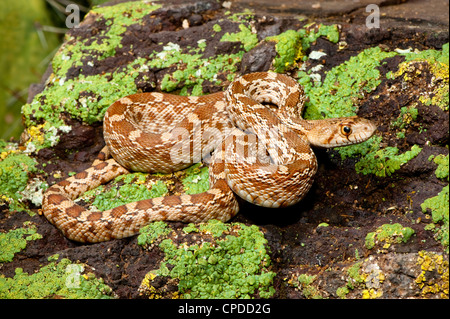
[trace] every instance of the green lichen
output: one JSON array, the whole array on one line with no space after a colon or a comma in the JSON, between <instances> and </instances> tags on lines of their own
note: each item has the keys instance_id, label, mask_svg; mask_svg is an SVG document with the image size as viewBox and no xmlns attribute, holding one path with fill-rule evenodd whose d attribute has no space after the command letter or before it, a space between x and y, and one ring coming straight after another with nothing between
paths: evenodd
<instances>
[{"instance_id":1,"label":"green lichen","mask_svg":"<svg viewBox=\"0 0 450 319\"><path fill-rule=\"evenodd\" d=\"M303 85L305 92L309 99L305 104L306 109L304 117L308 119L318 119L326 117L339 117L356 115L358 100L368 93L373 92L381 82L382 78L377 68L385 59L399 54L395 52L384 52L378 47L367 49L326 73L326 77L322 82L316 74L310 71L302 71L298 73L299 83ZM408 151L402 154L398 154L399 150L393 147L381 148L382 140L381 136L375 136L365 142L337 149L343 159L350 157L357 157L361 158L355 166L357 172L365 174L374 174L381 177L390 175L415 156L422 150L419 146L415 145ZM440 50L428 50L416 53L405 54L407 61L399 66L399 70L395 75L388 73L387 78L394 78L404 74L409 67L418 61L425 61L429 64L434 75L432 87L438 87L448 94L448 43ZM417 118L418 111L414 104L409 107L402 108L401 113L397 119L393 121L392 126L403 130L397 134L399 138L404 138L406 127ZM429 92L428 96L437 98L438 92ZM410 78L405 78L406 82Z\"/></svg>"},{"instance_id":2,"label":"green lichen","mask_svg":"<svg viewBox=\"0 0 450 319\"><path fill-rule=\"evenodd\" d=\"M299 83L303 85L306 94L310 100L305 105L306 109L304 117L308 119L320 119L326 117L337 117L352 116L356 114L357 108L355 101L364 97L364 94L372 92L381 82L381 77L380 73L377 69L383 59L396 55L396 52L384 52L378 47L366 49L356 56L351 57L349 60L335 67L328 72L323 82L313 81L307 72L303 71L299 72Z\"/></svg>"},{"instance_id":3,"label":"green lichen","mask_svg":"<svg viewBox=\"0 0 450 319\"><path fill-rule=\"evenodd\" d=\"M325 25L321 23L319 24L314 23L304 26L299 32L302 38L302 43L305 48L309 48L310 44L314 43L318 38L322 36L326 38L333 43L338 43L340 35L339 34L339 30L338 25L332 24L334 25Z\"/></svg>"},{"instance_id":4,"label":"green lichen","mask_svg":"<svg viewBox=\"0 0 450 319\"><path fill-rule=\"evenodd\" d=\"M143 60L138 58L134 63L130 63L127 67L125 72L118 71L101 75L92 75L86 76L81 74L75 79L66 80L54 78L51 84L47 85L43 92L36 95L32 102L23 106L22 111L25 118L25 124L31 138L27 143L27 147L32 147L32 152L47 147L56 145L59 140L58 132L65 132L71 128L65 126L60 114L64 111L68 112L71 116L79 119L89 124L102 120L107 108L115 101L125 95L136 93L136 86L134 80L139 74L141 65Z\"/></svg>"},{"instance_id":5,"label":"green lichen","mask_svg":"<svg viewBox=\"0 0 450 319\"><path fill-rule=\"evenodd\" d=\"M89 124L102 120L107 107L119 98L136 92L135 78L139 75L147 59L139 58L122 68L110 73L103 73L95 75L86 75L82 68L77 78L67 79L67 74L70 68L83 66L83 62L87 63L87 67L94 67L93 57L98 61L114 55L120 43L127 26L138 22L144 16L161 6L139 1L134 1L107 7L99 7L91 11L90 15L98 15L97 19L104 19L107 28L99 33L88 38L80 39L74 36L67 36L64 43L56 54L52 61L53 74L49 78L44 91L36 95L31 103L24 105L22 109L25 124L30 139L26 142L27 149L33 152L48 147L56 145L59 140L59 133L69 131L71 127L64 125L63 114L66 112L72 117Z\"/></svg>"},{"instance_id":6,"label":"green lichen","mask_svg":"<svg viewBox=\"0 0 450 319\"><path fill-rule=\"evenodd\" d=\"M440 154L437 156L431 155L428 160L433 162L439 166L435 169L435 174L437 178L450 180L449 179L449 155L446 155Z\"/></svg>"},{"instance_id":7,"label":"green lichen","mask_svg":"<svg viewBox=\"0 0 450 319\"><path fill-rule=\"evenodd\" d=\"M181 180L185 188L185 194L195 194L204 192L209 189L209 172L208 167L201 167L201 164L195 164L184 171L185 177Z\"/></svg>"},{"instance_id":8,"label":"green lichen","mask_svg":"<svg viewBox=\"0 0 450 319\"><path fill-rule=\"evenodd\" d=\"M365 239L365 245L367 249L371 249L375 247L375 245L384 242L383 249L389 248L392 244L397 243L406 243L415 232L412 228L408 227L404 227L398 223L393 224L385 224L379 227L373 232L368 233Z\"/></svg>"},{"instance_id":9,"label":"green lichen","mask_svg":"<svg viewBox=\"0 0 450 319\"><path fill-rule=\"evenodd\" d=\"M362 275L361 274L361 267L362 261L358 262L357 262L347 269L347 275L348 277L346 286L347 288L352 290L359 286L363 285L364 281L364 279Z\"/></svg>"},{"instance_id":10,"label":"green lichen","mask_svg":"<svg viewBox=\"0 0 450 319\"><path fill-rule=\"evenodd\" d=\"M90 13L98 14L104 18L110 27L110 29L99 36L101 44L98 44L98 41L93 42L85 48L101 53L101 58L105 58L110 56L114 56L116 52L115 49L122 47L121 42L123 35L126 30L126 27L139 22L145 16L151 14L151 12L161 7L161 4L155 4L145 1L134 1L132 2L120 3L113 6L105 7L98 7L93 9ZM103 38L104 35L107 38Z\"/></svg>"},{"instance_id":11,"label":"green lichen","mask_svg":"<svg viewBox=\"0 0 450 319\"><path fill-rule=\"evenodd\" d=\"M186 234L188 234L192 232L197 232L199 231L197 227L196 227L194 223L189 223L188 226L184 227L183 230Z\"/></svg>"},{"instance_id":12,"label":"green lichen","mask_svg":"<svg viewBox=\"0 0 450 319\"><path fill-rule=\"evenodd\" d=\"M338 43L340 35L339 34L339 30L337 25L326 25L313 23L303 27L303 28L298 31L301 38L302 47L305 51L310 48L311 44L315 42L318 38L322 36L326 38L333 43Z\"/></svg>"},{"instance_id":13,"label":"green lichen","mask_svg":"<svg viewBox=\"0 0 450 319\"><path fill-rule=\"evenodd\" d=\"M254 20L255 16L253 12L249 9L247 8L242 12L240 12L231 14L231 12L229 11L225 12L225 16L226 14L228 16L228 20L236 22L250 21Z\"/></svg>"},{"instance_id":14,"label":"green lichen","mask_svg":"<svg viewBox=\"0 0 450 319\"><path fill-rule=\"evenodd\" d=\"M405 82L410 82L414 77L418 76L422 73L421 69L417 67L419 63L425 62L433 75L433 77L429 86L430 90L424 90L419 97L419 101L426 105L436 105L445 111L448 110L449 100L449 42L443 45L442 50L436 50L432 49L428 50L403 53L405 57L405 61L400 64L397 72L393 73L391 72L387 74L387 78L396 78L401 76Z\"/></svg>"},{"instance_id":15,"label":"green lichen","mask_svg":"<svg viewBox=\"0 0 450 319\"><path fill-rule=\"evenodd\" d=\"M16 210L21 211L26 210L26 206L24 202L25 199L22 193L26 189L30 174L37 172L36 164L37 165L36 160L21 152L15 143L7 143L0 140L0 202L6 202L9 206L11 210Z\"/></svg>"},{"instance_id":16,"label":"green lichen","mask_svg":"<svg viewBox=\"0 0 450 319\"><path fill-rule=\"evenodd\" d=\"M388 147L367 153L359 162L355 164L355 168L358 173L362 173L365 175L369 174L373 174L380 177L390 176L391 175L402 166L415 157L421 152L422 148L417 145L413 145L410 150L398 155L399 149L395 147Z\"/></svg>"},{"instance_id":17,"label":"green lichen","mask_svg":"<svg viewBox=\"0 0 450 319\"><path fill-rule=\"evenodd\" d=\"M157 240L162 240L166 236L172 231L170 227L165 222L161 221L156 221L140 229L139 234L137 241L139 245L147 247L153 244Z\"/></svg>"},{"instance_id":18,"label":"green lichen","mask_svg":"<svg viewBox=\"0 0 450 319\"><path fill-rule=\"evenodd\" d=\"M348 288L349 287L344 286L342 287L338 287L336 291L336 295L340 298L342 299L346 299L346 295L350 292Z\"/></svg>"},{"instance_id":19,"label":"green lichen","mask_svg":"<svg viewBox=\"0 0 450 319\"><path fill-rule=\"evenodd\" d=\"M424 213L431 212L431 215L433 223L428 225L426 228L428 230L433 230L435 233L435 238L441 242L445 249L448 254L449 248L449 185L446 185L438 195L427 199L421 204L421 208Z\"/></svg>"},{"instance_id":20,"label":"green lichen","mask_svg":"<svg viewBox=\"0 0 450 319\"><path fill-rule=\"evenodd\" d=\"M438 195L427 199L421 204L421 208L424 213L431 212L432 223L426 226L425 229L434 231L436 240L440 241L448 254L449 247L449 185L446 185L438 194ZM428 160L432 160L438 165L435 171L435 174L437 178L449 180L449 155L440 154L437 156L431 155Z\"/></svg>"},{"instance_id":21,"label":"green lichen","mask_svg":"<svg viewBox=\"0 0 450 319\"><path fill-rule=\"evenodd\" d=\"M321 299L323 298L318 289L313 285L312 285L315 280L316 280L317 276L315 275L300 274L295 282L295 279L293 282L294 287L298 288L307 299Z\"/></svg>"},{"instance_id":22,"label":"green lichen","mask_svg":"<svg viewBox=\"0 0 450 319\"><path fill-rule=\"evenodd\" d=\"M415 281L421 291L422 296L425 297L430 294L433 296L439 295L443 299L448 299L449 295L449 264L448 259L446 259L440 254L432 252L420 251L418 254L417 264L421 267L421 272Z\"/></svg>"},{"instance_id":23,"label":"green lichen","mask_svg":"<svg viewBox=\"0 0 450 319\"><path fill-rule=\"evenodd\" d=\"M269 271L270 258L267 252L267 241L257 226L247 226L238 223L228 224L213 220L205 224L200 224L198 229L191 224L186 232L201 232L214 235L211 241L203 241L199 244L188 245L184 243L177 245L170 239L164 239L159 245L165 256L159 269L151 272L153 277L162 276L177 280L180 297L188 299L193 298L250 298L258 294L262 298L269 298L275 291L271 284L276 273ZM149 287L145 290L150 291L149 276L144 284Z\"/></svg>"},{"instance_id":24,"label":"green lichen","mask_svg":"<svg viewBox=\"0 0 450 319\"><path fill-rule=\"evenodd\" d=\"M97 279L94 274L90 273L83 274L85 267L81 264L73 263L68 259L63 259L59 262L53 261L41 268L36 272L30 275L24 272L22 268L16 268L14 277L7 279L4 275L0 275L0 299L41 299L56 298L79 299L98 299L113 298L113 293L110 287L104 284L103 279Z\"/></svg>"},{"instance_id":25,"label":"green lichen","mask_svg":"<svg viewBox=\"0 0 450 319\"><path fill-rule=\"evenodd\" d=\"M379 265L370 258L355 263L348 268L346 272L347 280L347 284L336 289L336 295L342 299L346 299L350 291L355 291L358 289L363 299L374 299L382 297L383 294L382 285L385 279L385 275L382 271Z\"/></svg>"},{"instance_id":26,"label":"green lichen","mask_svg":"<svg viewBox=\"0 0 450 319\"><path fill-rule=\"evenodd\" d=\"M202 232L207 234L211 234L214 237L220 237L223 233L229 229L229 226L226 224L217 220L212 220L207 223L203 223L199 225L199 229L198 232Z\"/></svg>"},{"instance_id":27,"label":"green lichen","mask_svg":"<svg viewBox=\"0 0 450 319\"><path fill-rule=\"evenodd\" d=\"M151 174L139 173L131 173L133 174L122 175L116 178L109 186L109 190L106 190L106 187L102 185L85 193L77 200L82 200L89 203L97 209L102 211L107 210L130 203L146 199L160 197L166 195L168 191L166 184L160 180L154 181L150 178Z\"/></svg>"},{"instance_id":28,"label":"green lichen","mask_svg":"<svg viewBox=\"0 0 450 319\"><path fill-rule=\"evenodd\" d=\"M237 67L241 60L244 51L234 54L220 54L214 57L204 58L202 53L205 50L206 40L200 40L197 48L186 47L185 49L181 49L179 45L170 42L166 44L161 52L153 52L150 56L149 67L161 69L175 69L173 72L165 74L161 82L161 90L169 92L180 89L180 95L185 95L189 94L197 96L203 94L202 84L206 79L218 85L222 82L217 79L217 75L221 73L226 75L233 79L237 71ZM181 68L179 61L183 61L183 65Z\"/></svg>"},{"instance_id":29,"label":"green lichen","mask_svg":"<svg viewBox=\"0 0 450 319\"><path fill-rule=\"evenodd\" d=\"M275 47L277 54L274 61L273 66L275 72L282 73L296 66L298 61L307 58L305 55L306 50L310 48L311 43L315 42L320 36L324 36L331 42L336 43L339 38L339 32L336 25L327 26L322 24L309 25L297 31L293 30L287 30L287 31L275 36L266 37L264 41L272 41L276 43Z\"/></svg>"},{"instance_id":30,"label":"green lichen","mask_svg":"<svg viewBox=\"0 0 450 319\"><path fill-rule=\"evenodd\" d=\"M417 108L413 106L407 107L405 106L400 109L400 113L396 120L391 123L391 127L396 127L400 129L403 129L408 126L412 122L416 120L418 115L418 110Z\"/></svg>"},{"instance_id":31,"label":"green lichen","mask_svg":"<svg viewBox=\"0 0 450 319\"><path fill-rule=\"evenodd\" d=\"M254 47L255 47L258 42L257 34L252 32L249 26L248 26L244 24L239 24L239 27L240 31L235 33L230 33L228 32L223 35L220 41L222 42L226 41L231 42L241 42L243 46L243 49L247 52L253 48Z\"/></svg>"},{"instance_id":32,"label":"green lichen","mask_svg":"<svg viewBox=\"0 0 450 319\"><path fill-rule=\"evenodd\" d=\"M23 228L19 228L11 230L6 233L0 233L0 263L11 262L13 259L15 254L26 248L28 241L40 239L43 237L37 233L37 228L29 222L25 222Z\"/></svg>"},{"instance_id":33,"label":"green lichen","mask_svg":"<svg viewBox=\"0 0 450 319\"><path fill-rule=\"evenodd\" d=\"M303 57L303 49L301 45L300 36L299 32L293 30L289 30L285 32L278 35L265 38L266 41L272 41L276 43L275 48L277 52L277 55L274 61L273 66L275 72L281 73L285 72L289 68L295 66L297 61Z\"/></svg>"}]
</instances>

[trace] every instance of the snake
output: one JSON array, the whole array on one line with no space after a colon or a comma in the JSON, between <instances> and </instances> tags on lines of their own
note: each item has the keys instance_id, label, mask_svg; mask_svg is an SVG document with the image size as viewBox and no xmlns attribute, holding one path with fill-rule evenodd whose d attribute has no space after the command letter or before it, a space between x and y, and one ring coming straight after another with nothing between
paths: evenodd
<instances>
[{"instance_id":1,"label":"snake","mask_svg":"<svg viewBox=\"0 0 450 319\"><path fill-rule=\"evenodd\" d=\"M138 93L120 98L106 109L103 124L103 136L106 144L90 167L49 187L43 195L42 211L45 217L70 240L85 243L93 243L134 236L143 227L154 221L177 221L187 223L199 223L214 219L226 222L239 212L239 198L256 205L275 208L291 206L299 202L311 188L318 165L316 157L311 147L329 148L360 143L370 138L376 130L376 125L370 120L356 116L313 120L302 119L302 113L307 98L301 86L290 76L273 72L258 72L238 76L224 91L201 96L181 96L174 94L155 92ZM202 161L209 165L209 190L196 194L170 195L133 202L107 210L101 211L94 207L86 208L74 201L84 193L110 181L118 176L132 172L171 173L183 169Z\"/></svg>"}]
</instances>

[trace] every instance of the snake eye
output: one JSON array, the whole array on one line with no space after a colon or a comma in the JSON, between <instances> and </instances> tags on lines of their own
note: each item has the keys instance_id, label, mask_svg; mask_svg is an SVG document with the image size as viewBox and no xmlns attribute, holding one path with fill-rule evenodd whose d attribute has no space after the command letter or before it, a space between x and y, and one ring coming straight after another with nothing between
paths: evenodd
<instances>
[{"instance_id":1,"label":"snake eye","mask_svg":"<svg viewBox=\"0 0 450 319\"><path fill-rule=\"evenodd\" d=\"M347 126L342 126L341 129L341 133L346 136L349 136L352 132L352 131L351 127Z\"/></svg>"}]
</instances>

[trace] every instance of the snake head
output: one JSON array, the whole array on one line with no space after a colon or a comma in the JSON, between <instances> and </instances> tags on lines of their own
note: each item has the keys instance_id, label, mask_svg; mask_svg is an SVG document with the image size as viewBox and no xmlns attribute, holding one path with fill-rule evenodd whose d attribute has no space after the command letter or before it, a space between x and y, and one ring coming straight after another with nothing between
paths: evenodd
<instances>
[{"instance_id":1,"label":"snake head","mask_svg":"<svg viewBox=\"0 0 450 319\"><path fill-rule=\"evenodd\" d=\"M365 141L373 135L377 128L375 124L369 120L355 116L351 117L328 119L313 121L307 121L312 124L306 134L309 142L312 146L328 148L357 144Z\"/></svg>"}]
</instances>

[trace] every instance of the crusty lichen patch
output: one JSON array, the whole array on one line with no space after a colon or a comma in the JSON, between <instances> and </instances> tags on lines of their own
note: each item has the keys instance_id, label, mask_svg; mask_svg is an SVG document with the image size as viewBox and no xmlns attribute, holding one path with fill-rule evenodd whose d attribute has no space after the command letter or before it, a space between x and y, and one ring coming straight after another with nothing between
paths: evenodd
<instances>
[{"instance_id":1,"label":"crusty lichen patch","mask_svg":"<svg viewBox=\"0 0 450 319\"><path fill-rule=\"evenodd\" d=\"M421 208L424 213L431 212L432 223L426 226L425 229L435 231L435 238L440 241L447 253L449 250L449 185L447 185L435 196L427 199L421 204ZM437 178L449 180L449 155L445 156L441 154L437 156L432 156L428 159L433 161L438 165L435 171L435 174Z\"/></svg>"},{"instance_id":2,"label":"crusty lichen patch","mask_svg":"<svg viewBox=\"0 0 450 319\"><path fill-rule=\"evenodd\" d=\"M275 291L272 284L275 273L270 270L271 261L267 251L267 241L257 226L248 226L238 223L226 224L216 220L212 220L207 223L196 226L191 224L185 228L184 235L180 233L175 234L176 241L170 235L159 243L159 247L165 255L159 269L151 271L144 279L140 288L141 293L151 298L251 298L256 296L267 298L273 295ZM155 282L170 284L177 286L176 294L172 289L168 289ZM168 234L167 229L158 224L158 229L163 229L159 233L165 238ZM192 244L180 239L183 235L195 240ZM152 236L150 242L155 241ZM156 290L155 286L162 288Z\"/></svg>"},{"instance_id":3,"label":"crusty lichen patch","mask_svg":"<svg viewBox=\"0 0 450 319\"><path fill-rule=\"evenodd\" d=\"M47 299L51 298L84 299L98 299L113 298L114 294L109 286L105 285L101 278L96 278L93 273L84 271L86 268L84 264L74 263L65 257L57 263L58 255L49 258L50 263L40 269L36 272L32 274L25 273L22 268L16 268L14 277L10 278L0 275L0 299Z\"/></svg>"},{"instance_id":4,"label":"crusty lichen patch","mask_svg":"<svg viewBox=\"0 0 450 319\"><path fill-rule=\"evenodd\" d=\"M39 234L35 225L31 224L31 222L25 222L22 228L13 229L5 233L0 233L0 263L11 262L13 259L15 254L26 248L28 241L40 239L43 237Z\"/></svg>"},{"instance_id":5,"label":"crusty lichen patch","mask_svg":"<svg viewBox=\"0 0 450 319\"><path fill-rule=\"evenodd\" d=\"M449 295L449 264L448 259L445 259L443 255L437 253L424 251L420 251L418 256L417 263L420 267L421 271L420 275L415 280L415 281L420 289L423 297L435 296L439 296L444 299L448 299ZM429 275L431 272L433 275Z\"/></svg>"},{"instance_id":6,"label":"crusty lichen patch","mask_svg":"<svg viewBox=\"0 0 450 319\"><path fill-rule=\"evenodd\" d=\"M404 82L409 82L414 79L415 76L419 76L422 72L420 68L420 63L424 62L428 65L433 76L427 90L422 91L420 96L418 97L419 101L426 105L438 105L443 111L448 110L449 100L449 42L443 45L442 50L428 50L411 52L405 53L405 61L399 65L397 72L387 74L388 77L393 78L402 77Z\"/></svg>"},{"instance_id":7,"label":"crusty lichen patch","mask_svg":"<svg viewBox=\"0 0 450 319\"><path fill-rule=\"evenodd\" d=\"M365 245L367 249L373 249L377 245L381 245L383 251L387 250L392 244L406 243L415 232L411 227L405 227L398 223L394 224L385 224L379 227L373 232L368 233L365 239Z\"/></svg>"},{"instance_id":8,"label":"crusty lichen patch","mask_svg":"<svg viewBox=\"0 0 450 319\"><path fill-rule=\"evenodd\" d=\"M37 173L37 161L24 152L23 148L21 148L15 143L6 143L0 139L0 203L5 203L9 206L10 210L24 211L28 211L28 205L27 200L31 200L33 204L40 206L42 199L42 193L49 185L37 178L29 182L30 175Z\"/></svg>"},{"instance_id":9,"label":"crusty lichen patch","mask_svg":"<svg viewBox=\"0 0 450 319\"><path fill-rule=\"evenodd\" d=\"M82 39L72 35L66 36L65 42L58 51L52 61L52 73L48 79L44 91L36 95L32 102L23 106L22 111L27 129L35 134L28 134L27 148L33 151L56 145L59 140L59 135L70 130L70 126L65 125L64 112L89 124L102 120L107 107L116 100L125 95L136 93L136 85L134 81L142 70L144 59L138 58L124 67L111 72L103 72L93 75L88 73L96 64L90 60L85 67L90 70L85 71L81 69L78 76L68 78L68 72L75 67L83 66L85 61L94 57L99 61L108 57L114 56L116 48L120 47L122 38L127 26L135 23L139 23L139 19L162 6L139 1L134 1L107 7L97 7L88 14L105 22L106 26L98 35L94 33Z\"/></svg>"},{"instance_id":10,"label":"crusty lichen patch","mask_svg":"<svg viewBox=\"0 0 450 319\"><path fill-rule=\"evenodd\" d=\"M154 174L138 172L119 176L107 185L101 185L85 193L76 200L76 202L82 202L89 205L92 209L104 211L133 202L153 198L170 195L171 194L178 195L182 193L191 194L201 193L209 190L209 177L208 168L197 163L186 169L169 174Z\"/></svg>"}]
</instances>

